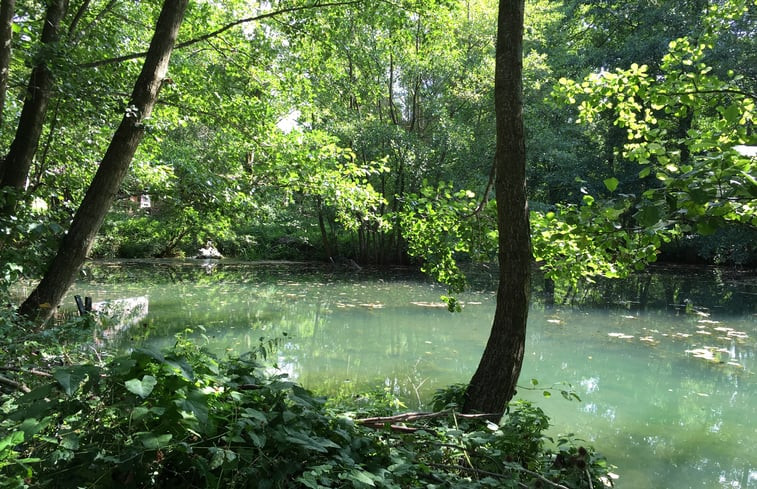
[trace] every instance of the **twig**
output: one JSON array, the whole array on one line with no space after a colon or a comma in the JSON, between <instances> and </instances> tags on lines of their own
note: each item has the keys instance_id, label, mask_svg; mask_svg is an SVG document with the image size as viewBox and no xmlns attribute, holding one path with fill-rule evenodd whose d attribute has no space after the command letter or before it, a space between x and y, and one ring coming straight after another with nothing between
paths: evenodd
<instances>
[{"instance_id":1,"label":"twig","mask_svg":"<svg viewBox=\"0 0 757 489\"><path fill-rule=\"evenodd\" d=\"M11 371L25 373L49 378L53 376L51 373L34 368L30 369L24 369L17 367L0 366L0 370Z\"/></svg>"},{"instance_id":2,"label":"twig","mask_svg":"<svg viewBox=\"0 0 757 489\"><path fill-rule=\"evenodd\" d=\"M20 390L26 394L32 391L26 385L0 375L0 383L14 388Z\"/></svg>"}]
</instances>

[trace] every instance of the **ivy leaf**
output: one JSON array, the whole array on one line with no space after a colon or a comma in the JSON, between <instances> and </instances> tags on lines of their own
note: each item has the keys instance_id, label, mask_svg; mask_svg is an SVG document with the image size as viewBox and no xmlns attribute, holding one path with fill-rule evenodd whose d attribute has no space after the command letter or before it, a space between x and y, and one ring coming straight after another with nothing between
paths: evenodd
<instances>
[{"instance_id":1,"label":"ivy leaf","mask_svg":"<svg viewBox=\"0 0 757 489\"><path fill-rule=\"evenodd\" d=\"M141 381L137 378L131 379L125 382L126 389L144 399L152 392L157 383L155 377L146 374Z\"/></svg>"}]
</instances>

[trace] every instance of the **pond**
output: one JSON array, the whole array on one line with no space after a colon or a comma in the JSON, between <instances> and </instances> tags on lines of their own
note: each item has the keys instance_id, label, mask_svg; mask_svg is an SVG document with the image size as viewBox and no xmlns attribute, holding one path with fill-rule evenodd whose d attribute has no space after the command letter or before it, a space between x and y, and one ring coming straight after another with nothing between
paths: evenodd
<instances>
[{"instance_id":1,"label":"pond","mask_svg":"<svg viewBox=\"0 0 757 489\"><path fill-rule=\"evenodd\" d=\"M622 282L605 282L571 295L568 304L547 308L539 298L541 291L537 286L528 324L527 349L518 396L536 401L553 420L552 434L572 432L582 436L618 467L617 488L757 488L757 342L757 275L702 268L644 273ZM133 298L123 303L135 314L135 323L113 338L125 348L138 345L161 347L173 343L175 333L191 328L191 336L217 353L250 351L274 339L277 366L308 388L325 395L387 389L401 397L410 410L423 407L437 388L468 381L477 365L491 326L495 303L492 276L480 275L473 290L460 296L465 305L461 314L450 314L438 301L445 290L418 274L404 270L346 272L306 264L165 261L97 262L86 266L86 276L71 292L96 301ZM570 384L582 401L567 401L559 394Z\"/></svg>"}]
</instances>

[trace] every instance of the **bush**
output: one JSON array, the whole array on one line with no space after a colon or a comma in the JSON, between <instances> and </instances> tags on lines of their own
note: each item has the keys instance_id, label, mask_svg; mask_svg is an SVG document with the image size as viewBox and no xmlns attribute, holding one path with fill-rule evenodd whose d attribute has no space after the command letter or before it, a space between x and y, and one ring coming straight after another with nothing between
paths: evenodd
<instances>
[{"instance_id":1,"label":"bush","mask_svg":"<svg viewBox=\"0 0 757 489\"><path fill-rule=\"evenodd\" d=\"M414 427L363 425L357 417L394 413L402 405L388 393L329 403L299 386L248 354L222 361L180 337L174 347L162 353L140 348L102 364L81 362L53 369L52 376L22 394L4 394L0 427L0 487L187 488L381 487L386 488L438 487L460 488L495 487L535 487L546 481L570 481L573 487L599 487L608 467L589 449L576 446L570 439L560 441L558 454L545 449L547 419L541 410L527 403L514 404L501 426L481 419L467 419L451 410L421 418Z\"/></svg>"}]
</instances>

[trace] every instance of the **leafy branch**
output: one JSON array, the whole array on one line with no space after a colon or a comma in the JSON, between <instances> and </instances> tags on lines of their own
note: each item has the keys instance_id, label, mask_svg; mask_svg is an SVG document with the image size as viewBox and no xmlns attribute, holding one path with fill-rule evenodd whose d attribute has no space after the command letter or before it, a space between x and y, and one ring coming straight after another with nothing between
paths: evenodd
<instances>
[{"instance_id":1,"label":"leafy branch","mask_svg":"<svg viewBox=\"0 0 757 489\"><path fill-rule=\"evenodd\" d=\"M225 25L213 31L189 40L177 43L174 49L181 49L218 36L231 29L238 26L268 18L272 18L280 15L317 8L322 8L352 5L362 3L363 0L349 0L349 1L326 3L321 3L317 1L312 4L302 6L285 8L250 17L240 19ZM101 60L78 64L78 68L93 68L145 57L148 53L144 51Z\"/></svg>"}]
</instances>

